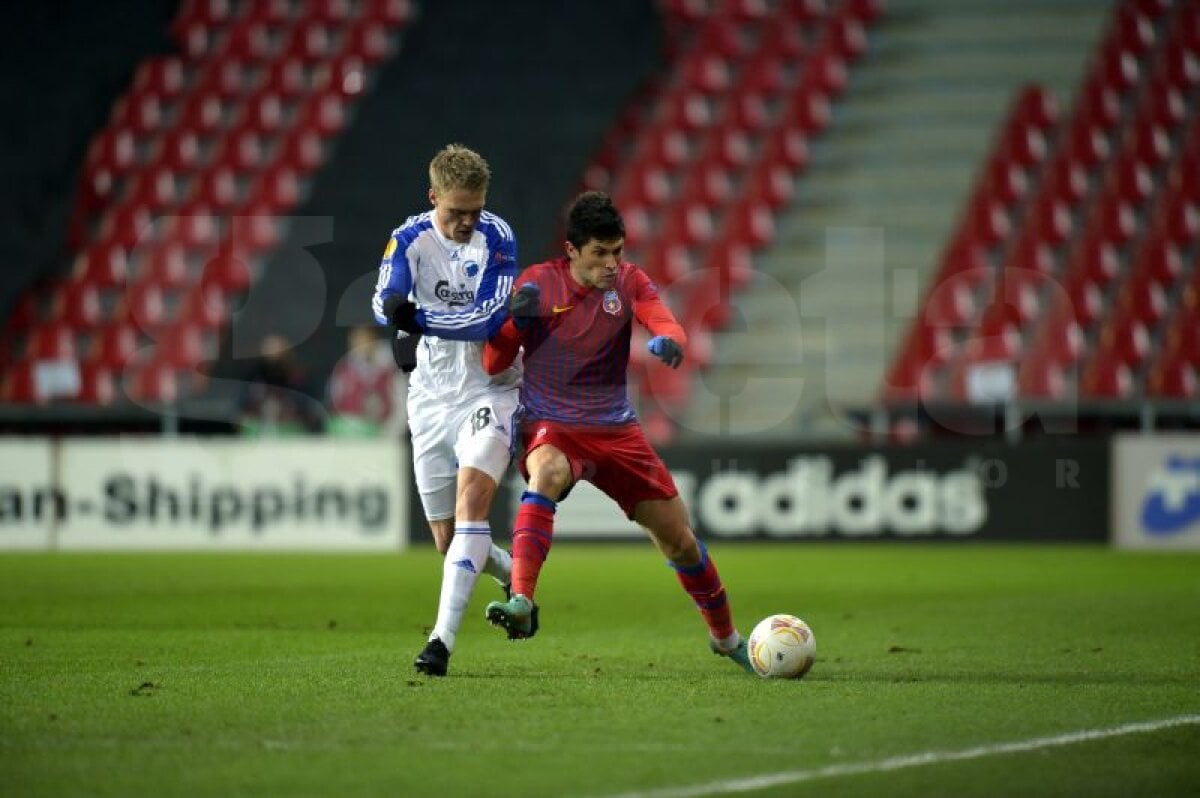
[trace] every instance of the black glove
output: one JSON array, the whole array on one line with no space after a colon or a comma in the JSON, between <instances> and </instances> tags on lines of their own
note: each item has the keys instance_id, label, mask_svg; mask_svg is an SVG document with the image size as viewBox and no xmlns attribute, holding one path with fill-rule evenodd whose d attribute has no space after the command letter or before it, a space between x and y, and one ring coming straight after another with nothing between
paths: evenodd
<instances>
[{"instance_id":1,"label":"black glove","mask_svg":"<svg viewBox=\"0 0 1200 798\"><path fill-rule=\"evenodd\" d=\"M681 346L674 340L666 336L656 336L648 341L647 347L650 353L672 368L676 368L682 363L684 354Z\"/></svg>"},{"instance_id":2,"label":"black glove","mask_svg":"<svg viewBox=\"0 0 1200 798\"><path fill-rule=\"evenodd\" d=\"M405 373L410 373L417 367L417 349L421 337L421 333L408 333L402 330L396 330L393 335L391 345L393 357L397 366Z\"/></svg>"},{"instance_id":3,"label":"black glove","mask_svg":"<svg viewBox=\"0 0 1200 798\"><path fill-rule=\"evenodd\" d=\"M526 329L540 315L540 290L537 285L530 283L523 286L511 295L509 306L510 314L516 327L520 330Z\"/></svg>"},{"instance_id":4,"label":"black glove","mask_svg":"<svg viewBox=\"0 0 1200 798\"><path fill-rule=\"evenodd\" d=\"M388 296L384 303L384 314L397 329L412 334L418 334L423 331L416 319L417 308L415 304L398 296Z\"/></svg>"}]
</instances>

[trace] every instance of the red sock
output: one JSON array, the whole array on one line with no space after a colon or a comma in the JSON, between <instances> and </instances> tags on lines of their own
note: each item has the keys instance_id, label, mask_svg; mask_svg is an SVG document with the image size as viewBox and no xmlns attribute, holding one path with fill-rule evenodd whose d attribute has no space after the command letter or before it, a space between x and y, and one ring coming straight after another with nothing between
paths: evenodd
<instances>
[{"instance_id":1,"label":"red sock","mask_svg":"<svg viewBox=\"0 0 1200 798\"><path fill-rule=\"evenodd\" d=\"M553 525L556 503L541 494L528 490L522 494L522 500L514 524L513 541L512 594L521 594L532 601L538 577L552 543Z\"/></svg>"},{"instance_id":2,"label":"red sock","mask_svg":"<svg viewBox=\"0 0 1200 798\"><path fill-rule=\"evenodd\" d=\"M680 583L693 600L707 625L713 640L724 640L731 636L735 630L725 589L719 575L702 541L699 545L702 559L700 563L694 566L682 567L672 563Z\"/></svg>"}]
</instances>

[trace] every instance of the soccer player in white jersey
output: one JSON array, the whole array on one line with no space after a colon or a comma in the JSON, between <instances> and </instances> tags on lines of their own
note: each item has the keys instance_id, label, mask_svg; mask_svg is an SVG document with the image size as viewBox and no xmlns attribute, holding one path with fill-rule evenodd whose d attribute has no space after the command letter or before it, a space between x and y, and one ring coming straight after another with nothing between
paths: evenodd
<instances>
[{"instance_id":1,"label":"soccer player in white jersey","mask_svg":"<svg viewBox=\"0 0 1200 798\"><path fill-rule=\"evenodd\" d=\"M465 609L480 573L486 571L508 590L512 557L492 542L488 516L496 488L510 461L520 379L517 367L490 377L481 366L482 347L508 317L507 305L518 266L513 230L503 219L483 209L490 177L489 165L477 152L453 143L436 154L429 166L431 210L412 217L393 231L383 255L372 307L378 323L393 326L393 349L401 368L412 371L407 402L417 488L438 550L445 555L437 619L427 644L413 663L417 670L428 675L445 676Z\"/></svg>"}]
</instances>

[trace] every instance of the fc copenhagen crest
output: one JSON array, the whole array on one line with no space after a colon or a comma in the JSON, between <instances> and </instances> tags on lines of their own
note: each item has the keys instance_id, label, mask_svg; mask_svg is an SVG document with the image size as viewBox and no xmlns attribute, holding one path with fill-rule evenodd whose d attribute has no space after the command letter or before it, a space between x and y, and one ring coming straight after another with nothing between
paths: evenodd
<instances>
[{"instance_id":1,"label":"fc copenhagen crest","mask_svg":"<svg viewBox=\"0 0 1200 798\"><path fill-rule=\"evenodd\" d=\"M621 312L622 304L619 296L616 290L610 290L605 293L603 300L603 309L608 313L612 315L616 315Z\"/></svg>"}]
</instances>

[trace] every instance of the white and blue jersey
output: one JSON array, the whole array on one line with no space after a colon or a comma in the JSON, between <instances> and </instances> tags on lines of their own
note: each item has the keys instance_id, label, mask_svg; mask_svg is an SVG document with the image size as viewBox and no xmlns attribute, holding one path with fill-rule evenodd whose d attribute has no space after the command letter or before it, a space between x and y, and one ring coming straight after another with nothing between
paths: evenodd
<instances>
[{"instance_id":1,"label":"white and blue jersey","mask_svg":"<svg viewBox=\"0 0 1200 798\"><path fill-rule=\"evenodd\" d=\"M520 371L512 368L492 378L483 369L481 359L483 343L496 332L508 316L507 306L517 271L516 239L510 226L497 215L483 211L468 243L459 243L443 236L435 225L432 210L410 218L394 231L384 252L372 304L374 316L380 324L389 324L383 310L386 299L395 296L418 304L417 322L425 329L418 352L418 365L410 379L410 406L415 394L442 401L465 400L493 388L510 388L520 384Z\"/></svg>"}]
</instances>

